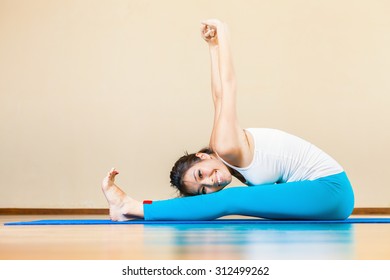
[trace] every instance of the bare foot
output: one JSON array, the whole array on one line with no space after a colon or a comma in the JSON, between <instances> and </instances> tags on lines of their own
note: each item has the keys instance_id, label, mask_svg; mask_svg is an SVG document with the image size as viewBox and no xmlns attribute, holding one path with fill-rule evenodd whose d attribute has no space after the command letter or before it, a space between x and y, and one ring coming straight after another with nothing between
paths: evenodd
<instances>
[{"instance_id":1,"label":"bare foot","mask_svg":"<svg viewBox=\"0 0 390 280\"><path fill-rule=\"evenodd\" d=\"M124 221L136 218L143 218L143 207L142 203L130 197L115 184L115 178L118 172L113 168L103 180L102 185L102 189L107 200L109 204L110 215L111 221Z\"/></svg>"}]
</instances>

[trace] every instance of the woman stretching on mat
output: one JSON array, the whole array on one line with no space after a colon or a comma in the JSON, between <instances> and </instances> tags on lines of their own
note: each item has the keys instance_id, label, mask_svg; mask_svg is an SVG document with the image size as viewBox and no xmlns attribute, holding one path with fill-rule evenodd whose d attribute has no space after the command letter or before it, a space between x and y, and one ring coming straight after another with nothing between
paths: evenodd
<instances>
[{"instance_id":1,"label":"woman stretching on mat","mask_svg":"<svg viewBox=\"0 0 390 280\"><path fill-rule=\"evenodd\" d=\"M210 140L210 147L193 154L186 154L176 162L171 172L171 184L177 188L183 197L166 200L139 202L126 195L113 181L118 172L113 168L103 182L102 187L110 207L110 218L116 222L136 218L143 218L147 220L211 220L227 215L242 215L273 219L346 219L352 212L354 205L354 197L351 185L342 167L331 157L315 146L300 138L275 129L259 128L242 129L238 123L236 112L236 82L231 53L227 25L217 20L207 20L202 23L201 32L203 39L208 43L211 60L211 80L215 114L213 128ZM232 175L248 186L225 188L232 180Z\"/></svg>"}]
</instances>

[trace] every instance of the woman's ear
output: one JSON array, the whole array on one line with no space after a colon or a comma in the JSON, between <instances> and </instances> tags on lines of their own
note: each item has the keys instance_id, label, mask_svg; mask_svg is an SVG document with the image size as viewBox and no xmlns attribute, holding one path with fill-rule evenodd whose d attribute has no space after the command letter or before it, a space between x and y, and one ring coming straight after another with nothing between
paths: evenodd
<instances>
[{"instance_id":1,"label":"woman's ear","mask_svg":"<svg viewBox=\"0 0 390 280\"><path fill-rule=\"evenodd\" d=\"M199 158L203 160L206 159L210 159L211 157L209 154L205 153L196 153L195 155Z\"/></svg>"}]
</instances>

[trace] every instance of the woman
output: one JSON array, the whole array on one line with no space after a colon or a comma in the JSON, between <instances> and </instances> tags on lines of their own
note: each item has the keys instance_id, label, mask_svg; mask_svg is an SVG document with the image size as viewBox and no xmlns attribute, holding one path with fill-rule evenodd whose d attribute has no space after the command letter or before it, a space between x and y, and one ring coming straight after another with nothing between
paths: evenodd
<instances>
[{"instance_id":1,"label":"woman","mask_svg":"<svg viewBox=\"0 0 390 280\"><path fill-rule=\"evenodd\" d=\"M183 197L169 200L139 202L126 195L114 182L117 171L113 169L103 181L103 189L110 206L110 215L112 220L119 221L135 218L143 218L147 220L209 220L234 214L273 219L345 219L351 214L354 204L354 197L351 185L343 169L335 160L315 146L300 138L278 130L262 128L243 129L239 126L236 113L236 82L232 60L227 25L217 20L207 20L202 23L201 32L203 39L208 43L211 57L212 93L214 104L214 122L210 140L210 147L193 154L183 156L175 164L171 172L171 184L179 190ZM232 181L232 176L236 177L242 182L250 187L237 187L221 190Z\"/></svg>"}]
</instances>

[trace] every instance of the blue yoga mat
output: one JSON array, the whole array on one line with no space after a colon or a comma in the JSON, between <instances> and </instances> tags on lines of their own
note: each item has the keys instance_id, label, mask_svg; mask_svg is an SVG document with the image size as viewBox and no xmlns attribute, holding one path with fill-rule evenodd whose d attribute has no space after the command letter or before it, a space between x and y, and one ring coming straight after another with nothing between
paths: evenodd
<instances>
[{"instance_id":1,"label":"blue yoga mat","mask_svg":"<svg viewBox=\"0 0 390 280\"><path fill-rule=\"evenodd\" d=\"M5 223L6 226L11 226L44 225L117 225L127 225L140 224L151 225L174 224L343 224L366 223L390 223L390 218L350 218L345 220L277 220L255 219L220 219L208 221L156 221L134 220L123 222L114 222L110 220L98 219L61 219L57 220L55 219L30 221L12 222Z\"/></svg>"}]
</instances>

